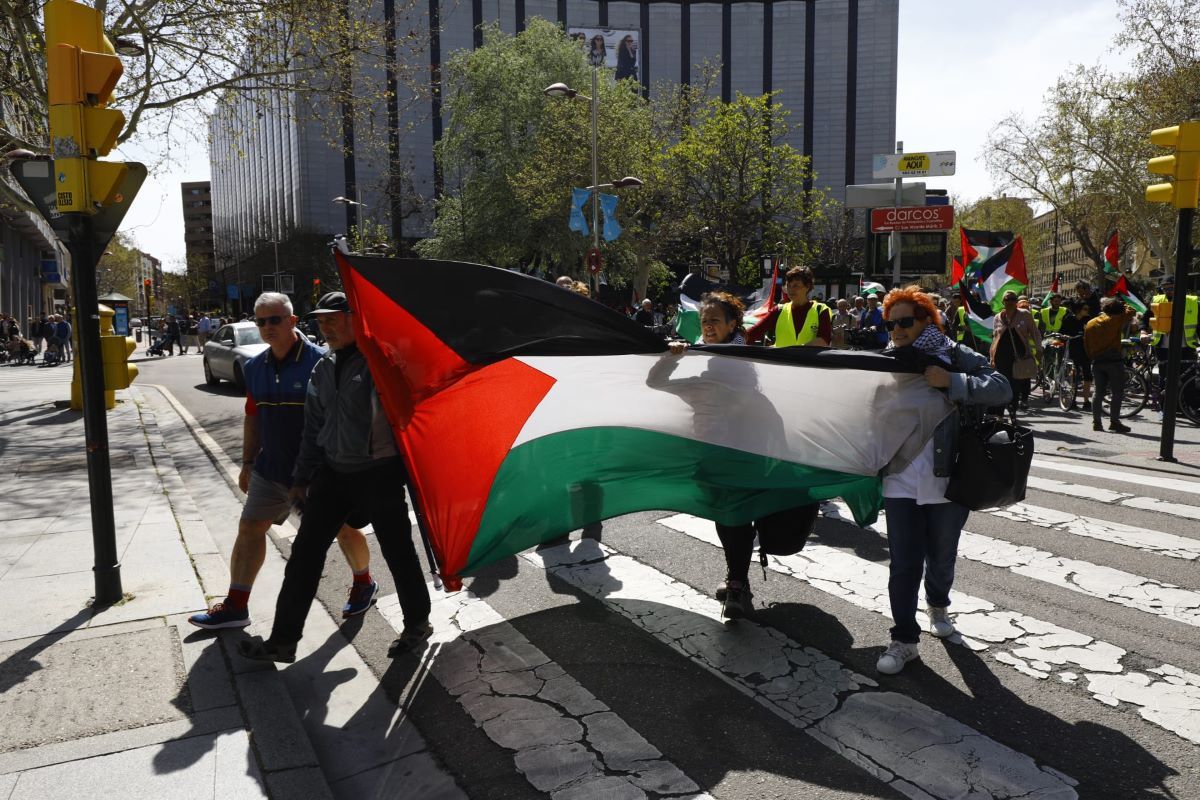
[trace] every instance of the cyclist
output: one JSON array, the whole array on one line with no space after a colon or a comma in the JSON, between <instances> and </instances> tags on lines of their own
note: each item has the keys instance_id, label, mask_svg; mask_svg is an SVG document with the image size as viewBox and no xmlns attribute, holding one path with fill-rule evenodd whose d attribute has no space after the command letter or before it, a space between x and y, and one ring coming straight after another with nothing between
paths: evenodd
<instances>
[{"instance_id":1,"label":"cyclist","mask_svg":"<svg viewBox=\"0 0 1200 800\"><path fill-rule=\"evenodd\" d=\"M1056 333L1060 332L1069 309L1063 305L1063 296L1057 292L1052 292L1049 297L1050 302L1048 306L1041 308L1035 315L1035 320L1043 334Z\"/></svg>"}]
</instances>

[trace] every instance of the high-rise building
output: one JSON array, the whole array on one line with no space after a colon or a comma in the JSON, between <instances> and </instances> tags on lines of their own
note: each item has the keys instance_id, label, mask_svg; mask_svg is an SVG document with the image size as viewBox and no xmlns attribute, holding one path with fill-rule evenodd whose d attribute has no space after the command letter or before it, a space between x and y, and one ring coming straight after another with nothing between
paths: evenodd
<instances>
[{"instance_id":1,"label":"high-rise building","mask_svg":"<svg viewBox=\"0 0 1200 800\"><path fill-rule=\"evenodd\" d=\"M215 273L212 199L210 181L182 182L181 187L186 266L188 274L202 290L202 296L207 297L209 306L221 303L222 295Z\"/></svg>"},{"instance_id":2,"label":"high-rise building","mask_svg":"<svg viewBox=\"0 0 1200 800\"><path fill-rule=\"evenodd\" d=\"M647 93L661 80L690 84L705 61L722 64L717 90L723 99L771 92L792 115L791 145L812 159L818 185L840 200L847 183L871 182L872 156L894 150L897 76L898 0L765 0L714 2L639 0L474 0L470 3L416 0L405 18L394 20L400 30L417 30L427 46L418 49L426 63L406 66L433 76L435 90L416 98L400 92L383 103L391 108L323 108L309 96L277 92L265 99L236 94L226 97L210 122L213 212L216 266L230 274L281 234L308 233L320 238L344 232L365 219L407 239L428 235L438 183L432 151L447 122L438 84L442 63L454 53L482 45L482 24L497 23L505 33L516 34L535 16L556 21L570 32L582 28L610 39L615 54L626 38L636 45L612 60L617 70L638 79ZM394 130L389 143L412 178L402 191L388 192L387 145L366 146L366 131ZM378 14L395 6L384 3Z\"/></svg>"}]
</instances>

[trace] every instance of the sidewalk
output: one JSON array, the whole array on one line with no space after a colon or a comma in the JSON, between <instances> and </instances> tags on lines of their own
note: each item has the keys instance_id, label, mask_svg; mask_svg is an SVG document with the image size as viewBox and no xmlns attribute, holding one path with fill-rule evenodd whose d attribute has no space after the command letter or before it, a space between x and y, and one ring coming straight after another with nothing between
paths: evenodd
<instances>
[{"instance_id":1,"label":"sidewalk","mask_svg":"<svg viewBox=\"0 0 1200 800\"><path fill-rule=\"evenodd\" d=\"M11 800L94 797L198 799L371 797L397 779L420 780L432 790L425 796L461 796L427 751L419 734L379 689L379 682L348 644L329 646L338 627L319 604L314 605L309 628L330 654L283 670L240 658L232 647L240 633L217 636L190 626L185 619L225 592L236 515L214 538L186 487L172 454L187 446L187 470L217 471L170 402L154 390L139 386L118 394L117 407L108 413L115 516L125 601L113 607L93 610L92 539L82 415L53 405L68 396L71 368L0 368L0 606L6 613L0 620L0 798ZM268 625L285 560L271 546L252 608L258 634ZM353 753L362 744L338 723L355 715L367 730L391 730L388 752ZM314 739L301 715L321 707L326 742ZM235 509L241 498L226 485L221 499ZM336 674L336 681L322 681L322 671Z\"/></svg>"},{"instance_id":2,"label":"sidewalk","mask_svg":"<svg viewBox=\"0 0 1200 800\"><path fill-rule=\"evenodd\" d=\"M1200 478L1200 430L1181 414L1176 419L1173 453L1176 462L1158 461L1162 424L1150 410L1144 410L1134 418L1123 420L1132 430L1127 435L1106 431L1092 431L1091 412L1076 410L1065 412L1055 405L1046 406L1036 397L1031 403L1031 412L1019 415L1019 423L1033 427L1037 443L1036 449L1039 456L1057 456L1119 467L1135 468Z\"/></svg>"}]
</instances>

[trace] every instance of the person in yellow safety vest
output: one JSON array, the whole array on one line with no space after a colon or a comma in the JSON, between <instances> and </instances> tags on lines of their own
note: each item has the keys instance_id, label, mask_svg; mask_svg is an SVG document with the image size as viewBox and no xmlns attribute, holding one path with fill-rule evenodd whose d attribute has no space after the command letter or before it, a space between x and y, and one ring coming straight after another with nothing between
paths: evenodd
<instances>
[{"instance_id":1,"label":"person in yellow safety vest","mask_svg":"<svg viewBox=\"0 0 1200 800\"><path fill-rule=\"evenodd\" d=\"M1152 331L1151 321L1154 317L1153 304L1172 301L1174 289L1174 276L1166 276L1160 282L1160 293L1153 297L1150 306L1141 318L1142 342L1149 341L1156 350L1161 361L1165 361L1169 339L1167 335ZM1200 304L1196 295L1186 295L1183 334L1183 358L1188 359L1195 359L1198 346L1198 332L1197 327L1200 320Z\"/></svg>"},{"instance_id":2,"label":"person in yellow safety vest","mask_svg":"<svg viewBox=\"0 0 1200 800\"><path fill-rule=\"evenodd\" d=\"M1035 317L1043 334L1056 333L1061 331L1063 322L1069 310L1062 303L1063 299L1061 294L1055 292L1050 295L1050 305L1038 311Z\"/></svg>"},{"instance_id":3,"label":"person in yellow safety vest","mask_svg":"<svg viewBox=\"0 0 1200 800\"><path fill-rule=\"evenodd\" d=\"M789 302L779 305L746 332L745 339L748 344L759 342L769 333L773 334L775 347L806 346L817 346L828 347L832 337L832 310L822 302L808 299L815 279L811 267L797 266L789 269L785 276L785 290L789 298Z\"/></svg>"}]
</instances>

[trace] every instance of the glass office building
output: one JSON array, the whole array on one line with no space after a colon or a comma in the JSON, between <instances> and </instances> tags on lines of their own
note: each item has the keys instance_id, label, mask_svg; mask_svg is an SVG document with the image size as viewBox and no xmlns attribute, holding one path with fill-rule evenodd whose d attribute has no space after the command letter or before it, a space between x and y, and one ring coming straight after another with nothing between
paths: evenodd
<instances>
[{"instance_id":1,"label":"glass office building","mask_svg":"<svg viewBox=\"0 0 1200 800\"><path fill-rule=\"evenodd\" d=\"M436 83L442 61L457 51L482 45L481 24L494 23L514 35L534 16L557 21L568 30L581 28L636 32L636 54L624 64L649 92L658 81L690 82L705 60L722 64L717 89L724 98L773 91L791 114L793 147L812 158L818 184L840 199L845 184L871 182L871 156L894 150L897 78L898 0L767 0L723 2L576 0L416 0L395 19L399 30L419 29L424 40L417 57ZM351 114L282 91L258 102L229 97L210 121L214 237L218 269L226 269L264 247L262 243L292 231L329 235L345 232L362 218L410 239L428 234L438 183L432 152L446 122L438 91L410 97L401 89L391 107L355 108ZM389 193L387 183L389 113L398 122L391 142L412 183ZM387 14L394 3L372 6ZM377 73L360 79L382 80Z\"/></svg>"}]
</instances>

